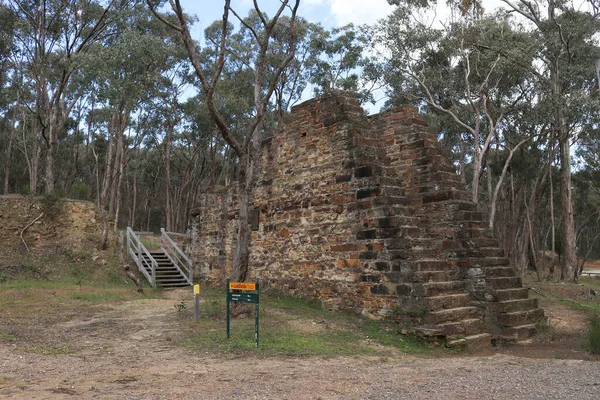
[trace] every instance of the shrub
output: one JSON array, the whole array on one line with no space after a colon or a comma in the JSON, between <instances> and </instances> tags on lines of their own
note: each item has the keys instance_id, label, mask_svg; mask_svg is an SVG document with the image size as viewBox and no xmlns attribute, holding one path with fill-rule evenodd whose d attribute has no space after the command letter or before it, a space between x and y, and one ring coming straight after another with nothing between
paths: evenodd
<instances>
[{"instance_id":1,"label":"shrub","mask_svg":"<svg viewBox=\"0 0 600 400\"><path fill-rule=\"evenodd\" d=\"M76 199L83 200L87 199L88 193L88 186L82 181L78 179L72 185L70 191L70 197Z\"/></svg>"},{"instance_id":2,"label":"shrub","mask_svg":"<svg viewBox=\"0 0 600 400\"><path fill-rule=\"evenodd\" d=\"M590 320L589 337L590 349L592 353L596 354L600 354L600 314L594 314Z\"/></svg>"},{"instance_id":3,"label":"shrub","mask_svg":"<svg viewBox=\"0 0 600 400\"><path fill-rule=\"evenodd\" d=\"M54 192L45 195L40 198L41 208L42 211L46 217L51 220L55 220L61 213L63 209L63 205L64 201L63 196L58 192Z\"/></svg>"}]
</instances>

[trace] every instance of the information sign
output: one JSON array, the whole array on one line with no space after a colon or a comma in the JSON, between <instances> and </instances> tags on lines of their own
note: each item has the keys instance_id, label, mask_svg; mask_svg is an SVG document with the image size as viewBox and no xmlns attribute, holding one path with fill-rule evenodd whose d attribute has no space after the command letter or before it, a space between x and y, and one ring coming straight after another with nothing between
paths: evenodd
<instances>
[{"instance_id":1,"label":"information sign","mask_svg":"<svg viewBox=\"0 0 600 400\"><path fill-rule=\"evenodd\" d=\"M256 279L256 283L240 282L231 282L227 279L226 293L227 307L226 327L227 333L227 338L230 338L230 328L231 302L251 303L255 303L255 346L258 347L259 339L259 283Z\"/></svg>"}]
</instances>

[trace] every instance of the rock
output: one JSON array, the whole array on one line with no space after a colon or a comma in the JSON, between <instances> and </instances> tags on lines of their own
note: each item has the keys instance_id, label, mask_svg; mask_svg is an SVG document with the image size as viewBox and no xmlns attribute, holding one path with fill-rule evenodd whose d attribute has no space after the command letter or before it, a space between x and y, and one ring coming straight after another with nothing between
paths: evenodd
<instances>
[{"instance_id":1,"label":"rock","mask_svg":"<svg viewBox=\"0 0 600 400\"><path fill-rule=\"evenodd\" d=\"M592 288L590 290L590 295L596 296L600 295L600 292L599 292L596 290Z\"/></svg>"}]
</instances>

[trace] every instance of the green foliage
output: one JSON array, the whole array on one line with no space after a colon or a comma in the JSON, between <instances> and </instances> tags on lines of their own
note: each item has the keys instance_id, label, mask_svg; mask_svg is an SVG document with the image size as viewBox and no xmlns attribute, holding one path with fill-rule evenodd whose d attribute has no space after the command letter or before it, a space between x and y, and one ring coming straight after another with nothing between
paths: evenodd
<instances>
[{"instance_id":1,"label":"green foliage","mask_svg":"<svg viewBox=\"0 0 600 400\"><path fill-rule=\"evenodd\" d=\"M596 354L600 354L600 314L595 313L590 320L589 330L588 334L590 349L592 353Z\"/></svg>"},{"instance_id":2,"label":"green foliage","mask_svg":"<svg viewBox=\"0 0 600 400\"><path fill-rule=\"evenodd\" d=\"M79 179L77 179L72 185L70 190L69 192L69 196L76 199L83 200L87 199L88 195L88 187L86 183Z\"/></svg>"},{"instance_id":3,"label":"green foliage","mask_svg":"<svg viewBox=\"0 0 600 400\"><path fill-rule=\"evenodd\" d=\"M58 190L56 190L51 193L41 196L40 199L41 209L45 217L52 221L56 220L62 213L64 208L64 193Z\"/></svg>"},{"instance_id":4,"label":"green foliage","mask_svg":"<svg viewBox=\"0 0 600 400\"><path fill-rule=\"evenodd\" d=\"M68 346L53 346L46 345L38 347L19 347L19 350L30 353L45 355L64 355L72 353L72 349Z\"/></svg>"}]
</instances>

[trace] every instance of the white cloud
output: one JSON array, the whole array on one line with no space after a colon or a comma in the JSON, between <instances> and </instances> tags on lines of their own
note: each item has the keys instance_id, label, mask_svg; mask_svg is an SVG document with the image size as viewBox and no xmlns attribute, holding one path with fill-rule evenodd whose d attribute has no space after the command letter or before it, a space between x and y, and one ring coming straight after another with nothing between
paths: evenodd
<instances>
[{"instance_id":1,"label":"white cloud","mask_svg":"<svg viewBox=\"0 0 600 400\"><path fill-rule=\"evenodd\" d=\"M386 17L390 14L394 7L388 4L387 0L326 0L330 5L330 11L336 21L337 25L341 26L351 23L358 25L367 23L371 24L382 18ZM320 0L311 0L315 2Z\"/></svg>"}]
</instances>

